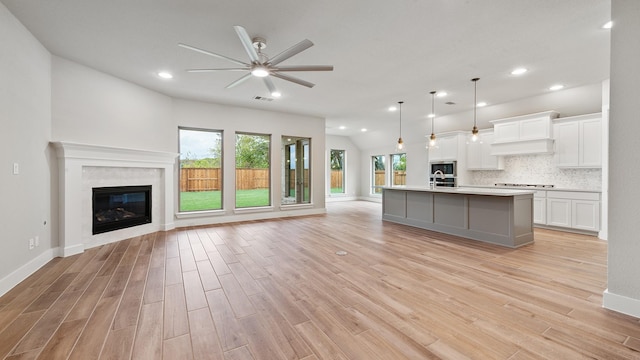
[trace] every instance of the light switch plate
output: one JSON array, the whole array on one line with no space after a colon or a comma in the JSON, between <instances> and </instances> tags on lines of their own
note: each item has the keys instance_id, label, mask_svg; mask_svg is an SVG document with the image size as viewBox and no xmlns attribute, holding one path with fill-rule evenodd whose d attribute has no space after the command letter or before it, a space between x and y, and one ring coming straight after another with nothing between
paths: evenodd
<instances>
[{"instance_id":1,"label":"light switch plate","mask_svg":"<svg viewBox=\"0 0 640 360\"><path fill-rule=\"evenodd\" d=\"M14 175L18 175L19 173L19 163L13 163L13 173Z\"/></svg>"}]
</instances>

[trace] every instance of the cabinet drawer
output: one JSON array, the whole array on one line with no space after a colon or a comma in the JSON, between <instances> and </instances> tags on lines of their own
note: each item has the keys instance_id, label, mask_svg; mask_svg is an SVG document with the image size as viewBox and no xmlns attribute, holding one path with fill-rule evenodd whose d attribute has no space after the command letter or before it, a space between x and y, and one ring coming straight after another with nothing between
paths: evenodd
<instances>
[{"instance_id":1,"label":"cabinet drawer","mask_svg":"<svg viewBox=\"0 0 640 360\"><path fill-rule=\"evenodd\" d=\"M582 192L560 191L547 191L547 198L561 199L582 200L587 200L600 201L600 193L596 192Z\"/></svg>"}]
</instances>

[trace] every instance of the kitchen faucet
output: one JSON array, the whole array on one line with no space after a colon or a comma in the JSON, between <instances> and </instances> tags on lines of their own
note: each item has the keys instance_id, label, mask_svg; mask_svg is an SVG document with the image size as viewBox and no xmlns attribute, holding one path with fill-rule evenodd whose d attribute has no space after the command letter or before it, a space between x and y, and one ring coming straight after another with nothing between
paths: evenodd
<instances>
[{"instance_id":1,"label":"kitchen faucet","mask_svg":"<svg viewBox=\"0 0 640 360\"><path fill-rule=\"evenodd\" d=\"M442 170L436 170L432 175L433 180L432 181L432 187L435 188L436 186L436 175L439 174L440 174L440 179L443 180L445 179L445 176Z\"/></svg>"}]
</instances>

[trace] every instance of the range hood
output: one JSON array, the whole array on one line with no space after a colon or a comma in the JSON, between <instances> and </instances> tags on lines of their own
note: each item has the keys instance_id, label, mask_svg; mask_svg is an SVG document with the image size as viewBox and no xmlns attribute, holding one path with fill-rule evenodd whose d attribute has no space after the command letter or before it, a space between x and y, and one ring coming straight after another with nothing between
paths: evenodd
<instances>
[{"instance_id":1,"label":"range hood","mask_svg":"<svg viewBox=\"0 0 640 360\"><path fill-rule=\"evenodd\" d=\"M511 155L534 154L552 154L554 150L554 139L536 139L534 140L522 140L510 142L495 143L491 144L490 154L495 156L502 155Z\"/></svg>"},{"instance_id":2,"label":"range hood","mask_svg":"<svg viewBox=\"0 0 640 360\"><path fill-rule=\"evenodd\" d=\"M531 114L490 121L494 126L494 141L491 145L490 155L511 155L534 154L551 154L554 150L554 141L552 131L552 120L558 117L558 113L554 111L547 111L539 113Z\"/></svg>"}]
</instances>

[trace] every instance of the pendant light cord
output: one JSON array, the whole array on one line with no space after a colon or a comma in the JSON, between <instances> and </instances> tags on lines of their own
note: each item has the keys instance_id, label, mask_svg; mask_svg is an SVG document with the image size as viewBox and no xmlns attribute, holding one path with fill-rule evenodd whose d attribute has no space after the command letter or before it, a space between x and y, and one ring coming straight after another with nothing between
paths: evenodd
<instances>
[{"instance_id":1,"label":"pendant light cord","mask_svg":"<svg viewBox=\"0 0 640 360\"><path fill-rule=\"evenodd\" d=\"M430 92L432 99L432 111L431 128L432 132L430 133L434 134L434 129L435 113L434 106L435 100L434 102L436 91L432 91Z\"/></svg>"},{"instance_id":2,"label":"pendant light cord","mask_svg":"<svg viewBox=\"0 0 640 360\"><path fill-rule=\"evenodd\" d=\"M477 107L477 82L479 79L480 78L475 78L471 80L474 82L474 127L477 127L476 117Z\"/></svg>"},{"instance_id":3,"label":"pendant light cord","mask_svg":"<svg viewBox=\"0 0 640 360\"><path fill-rule=\"evenodd\" d=\"M398 102L399 106L399 119L400 117L399 128L400 132L399 136L401 139L402 135L402 107L403 101L400 101Z\"/></svg>"}]
</instances>

